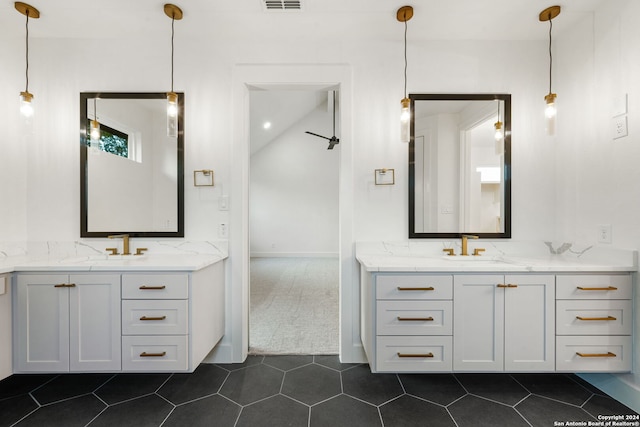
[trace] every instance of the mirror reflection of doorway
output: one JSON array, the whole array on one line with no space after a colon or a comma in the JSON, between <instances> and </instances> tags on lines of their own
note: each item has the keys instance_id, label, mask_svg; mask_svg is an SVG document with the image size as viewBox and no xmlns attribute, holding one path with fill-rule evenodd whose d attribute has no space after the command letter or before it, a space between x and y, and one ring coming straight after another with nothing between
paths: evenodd
<instances>
[{"instance_id":1,"label":"mirror reflection of doorway","mask_svg":"<svg viewBox=\"0 0 640 427\"><path fill-rule=\"evenodd\" d=\"M249 208L251 261L250 269L249 354L339 354L339 273L338 186L340 145L329 151L325 140L304 133L308 131L330 136L332 132L332 92L327 90L251 90L250 95L250 191Z\"/></svg>"}]
</instances>

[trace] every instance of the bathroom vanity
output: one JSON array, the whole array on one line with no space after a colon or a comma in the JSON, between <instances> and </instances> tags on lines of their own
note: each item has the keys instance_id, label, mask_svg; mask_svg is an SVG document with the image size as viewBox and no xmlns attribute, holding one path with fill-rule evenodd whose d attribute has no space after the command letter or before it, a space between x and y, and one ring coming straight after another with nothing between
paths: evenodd
<instances>
[{"instance_id":1,"label":"bathroom vanity","mask_svg":"<svg viewBox=\"0 0 640 427\"><path fill-rule=\"evenodd\" d=\"M460 257L451 259L439 255L373 254L359 250L357 256L361 266L361 332L364 349L372 372L629 372L632 366L632 272L637 270L634 252L627 255L626 261L616 263L577 259L562 256L522 257L490 256L483 258Z\"/></svg>"},{"instance_id":2,"label":"bathroom vanity","mask_svg":"<svg viewBox=\"0 0 640 427\"><path fill-rule=\"evenodd\" d=\"M15 267L13 290L14 373L41 372L153 372L161 371L192 372L220 340L224 332L224 258L192 255L167 255L118 261L86 259L82 258L52 262L32 262Z\"/></svg>"}]
</instances>

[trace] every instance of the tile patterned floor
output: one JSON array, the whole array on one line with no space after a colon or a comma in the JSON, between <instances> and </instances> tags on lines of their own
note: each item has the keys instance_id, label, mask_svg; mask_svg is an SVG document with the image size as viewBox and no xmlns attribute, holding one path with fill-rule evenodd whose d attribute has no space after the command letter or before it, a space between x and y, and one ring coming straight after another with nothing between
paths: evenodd
<instances>
[{"instance_id":1,"label":"tile patterned floor","mask_svg":"<svg viewBox=\"0 0 640 427\"><path fill-rule=\"evenodd\" d=\"M245 363L228 365L201 364L193 374L100 374L14 375L0 382L0 426L91 426L179 427L218 426L240 427L297 426L364 427L459 426L553 426L555 421L596 421L598 415L626 415L634 412L573 375L559 374L371 374L367 365L341 364L336 356L250 356Z\"/></svg>"}]
</instances>

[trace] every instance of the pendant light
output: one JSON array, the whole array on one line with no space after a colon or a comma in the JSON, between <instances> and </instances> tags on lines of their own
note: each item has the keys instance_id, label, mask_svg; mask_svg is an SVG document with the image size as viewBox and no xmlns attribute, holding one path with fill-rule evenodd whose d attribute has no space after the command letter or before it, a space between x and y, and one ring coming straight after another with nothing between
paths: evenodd
<instances>
[{"instance_id":1,"label":"pendant light","mask_svg":"<svg viewBox=\"0 0 640 427\"><path fill-rule=\"evenodd\" d=\"M552 26L553 28L552 20L560 14L561 10L561 6L551 6L542 11L539 15L539 20L542 22L549 21L549 93L544 97L546 104L545 112L547 133L552 136L555 131L555 120L557 112L555 102L557 95L552 92L552 66L553 62L552 51Z\"/></svg>"},{"instance_id":2,"label":"pendant light","mask_svg":"<svg viewBox=\"0 0 640 427\"><path fill-rule=\"evenodd\" d=\"M22 115L27 118L31 117L34 113L33 104L32 102L34 97L29 91L29 77L28 73L29 67L29 18L38 19L40 16L39 10L25 3L19 2L15 2L14 5L16 10L26 16L26 69L25 73L26 79L26 84L25 91L20 92L20 110Z\"/></svg>"},{"instance_id":3,"label":"pendant light","mask_svg":"<svg viewBox=\"0 0 640 427\"><path fill-rule=\"evenodd\" d=\"M498 118L496 123L494 124L495 132L495 140L499 142L500 141L504 138L504 133L503 124L500 120L500 102L498 99L498 109L497 114Z\"/></svg>"},{"instance_id":4,"label":"pendant light","mask_svg":"<svg viewBox=\"0 0 640 427\"><path fill-rule=\"evenodd\" d=\"M174 91L173 82L174 84L174 26L175 20L181 20L183 16L183 12L178 6L171 4L164 4L164 13L172 20L171 33L171 90L167 94L167 136L173 138L177 137L179 108L178 103L178 95Z\"/></svg>"},{"instance_id":5,"label":"pendant light","mask_svg":"<svg viewBox=\"0 0 640 427\"><path fill-rule=\"evenodd\" d=\"M410 142L410 121L411 116L410 109L410 100L407 96L407 70L408 66L407 57L407 31L408 27L407 23L413 16L413 8L410 6L404 6L397 10L397 20L405 23L404 40L404 96L401 101L401 113L400 117L401 127L401 142Z\"/></svg>"},{"instance_id":6,"label":"pendant light","mask_svg":"<svg viewBox=\"0 0 640 427\"><path fill-rule=\"evenodd\" d=\"M94 119L90 123L90 137L92 145L93 145L99 142L101 138L100 123L98 122L97 109L97 98L94 98Z\"/></svg>"}]
</instances>

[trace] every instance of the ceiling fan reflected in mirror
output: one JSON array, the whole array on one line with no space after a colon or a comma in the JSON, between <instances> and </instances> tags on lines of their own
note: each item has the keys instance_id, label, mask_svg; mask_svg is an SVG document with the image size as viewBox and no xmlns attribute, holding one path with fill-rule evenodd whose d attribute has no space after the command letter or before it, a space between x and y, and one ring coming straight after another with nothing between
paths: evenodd
<instances>
[{"instance_id":1,"label":"ceiling fan reflected in mirror","mask_svg":"<svg viewBox=\"0 0 640 427\"><path fill-rule=\"evenodd\" d=\"M305 131L305 133L325 139L329 141L329 145L327 149L332 150L335 145L339 144L339 138L337 138L335 134L336 122L336 91L333 91L333 135L331 138L321 135L309 131Z\"/></svg>"}]
</instances>

